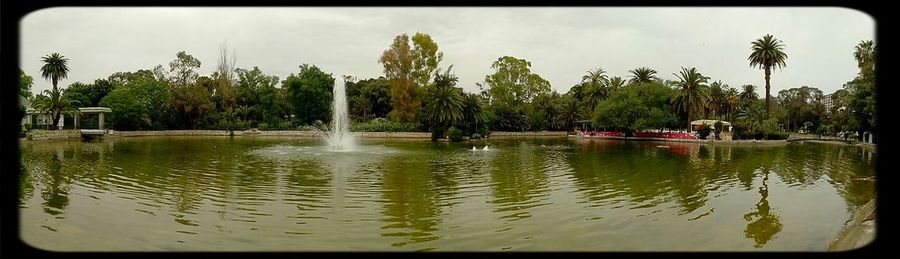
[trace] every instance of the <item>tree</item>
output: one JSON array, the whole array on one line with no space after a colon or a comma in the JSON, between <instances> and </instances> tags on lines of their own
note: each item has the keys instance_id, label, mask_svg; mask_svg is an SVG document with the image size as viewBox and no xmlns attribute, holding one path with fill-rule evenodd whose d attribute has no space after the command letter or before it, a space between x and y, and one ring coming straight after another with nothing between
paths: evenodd
<instances>
[{"instance_id":1,"label":"tree","mask_svg":"<svg viewBox=\"0 0 900 259\"><path fill-rule=\"evenodd\" d=\"M437 43L433 41L430 35L417 32L411 39L413 43L413 47L411 55L413 68L412 71L412 75L415 79L416 85L422 87L429 85L433 74L437 77L436 70L437 72L437 67L443 58L443 52L439 52Z\"/></svg>"},{"instance_id":2,"label":"tree","mask_svg":"<svg viewBox=\"0 0 900 259\"><path fill-rule=\"evenodd\" d=\"M99 102L101 106L108 107L112 109L109 120L113 125L113 129L126 130L166 129L167 125L165 120L168 116L173 115L170 111L170 88L168 83L157 79L153 77L140 77L128 81L125 85L117 87Z\"/></svg>"},{"instance_id":3,"label":"tree","mask_svg":"<svg viewBox=\"0 0 900 259\"><path fill-rule=\"evenodd\" d=\"M485 77L485 85L479 85L485 93L492 105L496 104L517 107L529 102L536 96L540 94L545 94L550 92L550 85L548 81L530 71L531 63L524 59L520 59L509 56L504 56L493 62L491 67L495 72Z\"/></svg>"},{"instance_id":4,"label":"tree","mask_svg":"<svg viewBox=\"0 0 900 259\"><path fill-rule=\"evenodd\" d=\"M614 93L606 100L600 102L591 120L595 127L615 129L629 135L633 132L642 130L667 128L675 125L677 121L674 111L668 103L670 96L674 95L673 90L659 83L646 83L638 85L632 85Z\"/></svg>"},{"instance_id":5,"label":"tree","mask_svg":"<svg viewBox=\"0 0 900 259\"><path fill-rule=\"evenodd\" d=\"M853 55L857 62L860 73L862 75L869 73L875 70L875 46L872 40L866 41L861 41L855 48Z\"/></svg>"},{"instance_id":6,"label":"tree","mask_svg":"<svg viewBox=\"0 0 900 259\"><path fill-rule=\"evenodd\" d=\"M53 119L52 127L56 127L58 125L60 116L65 112L70 112L77 111L75 108L78 103L75 101L68 99L64 93L64 90L58 88L54 88L50 90L44 90L43 94L36 96L32 104L33 108L40 113L50 114Z\"/></svg>"},{"instance_id":7,"label":"tree","mask_svg":"<svg viewBox=\"0 0 900 259\"><path fill-rule=\"evenodd\" d=\"M220 54L215 73L211 76L216 80L215 88L212 93L217 104L217 108L221 111L229 112L234 110L237 105L235 83L235 65L236 61L235 56L233 53L229 56L227 47L223 44L220 48Z\"/></svg>"},{"instance_id":8,"label":"tree","mask_svg":"<svg viewBox=\"0 0 900 259\"><path fill-rule=\"evenodd\" d=\"M620 77L616 76L610 78L607 86L609 91L612 92L617 90L625 86L627 82Z\"/></svg>"},{"instance_id":9,"label":"tree","mask_svg":"<svg viewBox=\"0 0 900 259\"><path fill-rule=\"evenodd\" d=\"M468 94L464 94L462 112L463 117L459 125L465 135L471 135L477 133L485 136L489 131L489 130L486 124L487 120L487 115L481 98L476 94L470 93Z\"/></svg>"},{"instance_id":10,"label":"tree","mask_svg":"<svg viewBox=\"0 0 900 259\"><path fill-rule=\"evenodd\" d=\"M33 79L32 77L25 74L23 70L19 69L19 78L18 82L19 90L19 95L25 98L26 99L31 99L32 96L31 89L33 85Z\"/></svg>"},{"instance_id":11,"label":"tree","mask_svg":"<svg viewBox=\"0 0 900 259\"><path fill-rule=\"evenodd\" d=\"M101 100L114 89L112 83L105 79L97 79L91 84L85 84L78 82L73 83L66 89L65 94L68 99L77 101L79 107L94 107L99 106Z\"/></svg>"},{"instance_id":12,"label":"tree","mask_svg":"<svg viewBox=\"0 0 900 259\"><path fill-rule=\"evenodd\" d=\"M603 69L598 67L598 68L588 71L582 78L582 90L585 94L582 94L589 109L589 113L593 113L598 102L601 101L609 96L609 90L607 86L609 79Z\"/></svg>"},{"instance_id":13,"label":"tree","mask_svg":"<svg viewBox=\"0 0 900 259\"><path fill-rule=\"evenodd\" d=\"M560 113L556 120L557 125L567 130L573 130L575 122L582 119L582 115L578 101L570 94L565 94L560 99L558 104L558 109Z\"/></svg>"},{"instance_id":14,"label":"tree","mask_svg":"<svg viewBox=\"0 0 900 259\"><path fill-rule=\"evenodd\" d=\"M236 93L236 102L238 106L245 106L256 107L250 115L251 121L273 121L281 118L289 113L278 103L278 86L279 80L277 76L273 76L265 75L259 68L254 66L252 70L236 69L237 81L235 85Z\"/></svg>"},{"instance_id":15,"label":"tree","mask_svg":"<svg viewBox=\"0 0 900 259\"><path fill-rule=\"evenodd\" d=\"M302 123L309 125L318 120L325 122L330 122L331 112L331 103L333 99L333 90L335 79L330 73L326 73L321 70L315 65L304 64L300 66L300 71L297 75L291 74L282 84L288 91L296 118Z\"/></svg>"},{"instance_id":16,"label":"tree","mask_svg":"<svg viewBox=\"0 0 900 259\"><path fill-rule=\"evenodd\" d=\"M174 86L172 90L172 94L169 105L175 113L176 119L180 127L191 129L197 129L200 119L213 112L215 107L210 98L210 93L208 89L199 83L188 86Z\"/></svg>"},{"instance_id":17,"label":"tree","mask_svg":"<svg viewBox=\"0 0 900 259\"><path fill-rule=\"evenodd\" d=\"M169 80L175 85L180 86L193 85L199 76L197 70L201 67L201 62L197 59L183 51L181 51L176 54L176 59L169 63L169 72L174 74Z\"/></svg>"},{"instance_id":18,"label":"tree","mask_svg":"<svg viewBox=\"0 0 900 259\"><path fill-rule=\"evenodd\" d=\"M672 101L680 111L687 113L688 125L688 129L691 129L691 122L693 119L694 112L702 111L709 102L709 95L708 90L705 85L709 77L704 76L693 67L689 69L683 67L679 74L674 74L678 77L679 81L676 85L677 89L675 93L672 97Z\"/></svg>"},{"instance_id":19,"label":"tree","mask_svg":"<svg viewBox=\"0 0 900 259\"><path fill-rule=\"evenodd\" d=\"M385 50L378 61L383 65L385 75L392 87L390 94L393 107L391 117L397 120L407 122L415 121L421 108L420 92L427 86L433 72L442 59L443 55L438 49L437 45L428 34L417 33L413 37L413 49L409 44L409 38L405 33L395 37L389 49Z\"/></svg>"},{"instance_id":20,"label":"tree","mask_svg":"<svg viewBox=\"0 0 900 259\"><path fill-rule=\"evenodd\" d=\"M787 59L787 55L784 52L784 45L781 41L776 39L771 35L768 34L750 44L752 44L751 50L753 50L748 58L751 67L757 67L763 69L765 74L766 104L766 108L767 116L771 116L771 107L770 82L771 68L782 68L786 66L785 60Z\"/></svg>"},{"instance_id":21,"label":"tree","mask_svg":"<svg viewBox=\"0 0 900 259\"><path fill-rule=\"evenodd\" d=\"M441 136L445 135L447 128L459 122L463 119L463 108L464 102L462 89L454 86L459 79L455 75L451 73L452 66L444 73L436 73L434 85L430 86L426 91L425 102L425 118L429 125L437 128L441 131Z\"/></svg>"},{"instance_id":22,"label":"tree","mask_svg":"<svg viewBox=\"0 0 900 259\"><path fill-rule=\"evenodd\" d=\"M51 91L45 91L49 96L48 100L55 103L46 104L48 108L52 109L50 113L52 117L53 125L58 125L59 118L63 107L69 107L65 100L62 96L62 92L57 87L59 79L66 79L69 69L67 65L68 59L57 53L53 53L42 58L43 64L41 68L42 77L51 81L53 88Z\"/></svg>"},{"instance_id":23,"label":"tree","mask_svg":"<svg viewBox=\"0 0 900 259\"><path fill-rule=\"evenodd\" d=\"M746 101L757 100L760 98L756 92L756 86L747 84L749 85L744 85L742 86L742 90L739 96L742 101Z\"/></svg>"},{"instance_id":24,"label":"tree","mask_svg":"<svg viewBox=\"0 0 900 259\"><path fill-rule=\"evenodd\" d=\"M387 79L382 77L356 81L348 81L346 85L350 114L352 117L364 120L371 118L386 118L392 109L391 98L391 85Z\"/></svg>"},{"instance_id":25,"label":"tree","mask_svg":"<svg viewBox=\"0 0 900 259\"><path fill-rule=\"evenodd\" d=\"M631 84L636 84L649 83L660 79L654 75L658 74L656 70L645 67L641 67L627 71L631 74L631 78L628 83Z\"/></svg>"}]
</instances>

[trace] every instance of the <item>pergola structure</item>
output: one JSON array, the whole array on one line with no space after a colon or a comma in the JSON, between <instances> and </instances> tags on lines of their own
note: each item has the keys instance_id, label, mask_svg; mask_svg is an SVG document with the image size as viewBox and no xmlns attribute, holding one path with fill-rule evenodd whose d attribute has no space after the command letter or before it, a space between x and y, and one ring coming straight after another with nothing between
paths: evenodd
<instances>
[{"instance_id":1,"label":"pergola structure","mask_svg":"<svg viewBox=\"0 0 900 259\"><path fill-rule=\"evenodd\" d=\"M85 117L93 117L93 115L97 115L97 120L96 125L92 120L88 123L84 123L83 127L81 131L83 135L102 135L106 133L106 130L104 118L105 118L104 113L111 113L111 109L106 107L84 107L82 108L78 108L80 116ZM78 120L80 119L76 119L76 128Z\"/></svg>"}]
</instances>

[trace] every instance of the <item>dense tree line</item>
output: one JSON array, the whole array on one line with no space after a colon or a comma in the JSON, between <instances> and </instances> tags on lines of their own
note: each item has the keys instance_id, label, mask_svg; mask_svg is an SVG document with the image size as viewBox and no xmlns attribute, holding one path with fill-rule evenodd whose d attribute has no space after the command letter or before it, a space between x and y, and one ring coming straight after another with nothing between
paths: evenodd
<instances>
[{"instance_id":1,"label":"dense tree line","mask_svg":"<svg viewBox=\"0 0 900 259\"><path fill-rule=\"evenodd\" d=\"M42 58L41 77L50 81L54 87L32 97L30 90L34 79L19 70L20 95L33 103L34 108L53 117L55 123L61 114L79 107L104 106L114 109L108 120L117 130L214 129L240 130L252 128L269 129L296 129L330 120L332 95L336 79L345 82L353 129L369 131L431 131L436 139L455 134L470 136L485 135L493 131L572 130L577 121L590 120L593 127L626 132L666 129L684 129L693 120L702 118L732 121L737 138L766 138L783 135L783 131L828 134L856 131L860 133L875 130L875 47L872 41L860 42L853 54L860 70L859 76L830 96L813 87L804 86L780 90L775 97L770 95L772 69L786 67L785 45L770 34L750 43L749 65L764 70L765 96L756 95L757 86L746 84L736 88L704 76L696 67L683 68L672 75L675 80L663 80L657 71L648 67L634 68L624 77L610 75L600 67L586 71L579 82L564 93L555 92L547 80L531 71L532 63L524 58L501 56L489 66L493 71L477 84L478 93L465 93L450 65L443 67L443 53L429 34L417 33L411 37L404 33L395 37L378 59L385 74L376 78L358 79L351 76L335 76L312 64L300 64L296 72L281 80L257 68L236 68L234 56L223 45L214 73L200 76L198 70L204 64L185 51L178 52L166 68L161 65L136 71L118 72L90 83L74 82L64 89L56 86L69 73L68 60L57 52ZM834 104L829 110L825 103L827 98Z\"/></svg>"}]
</instances>

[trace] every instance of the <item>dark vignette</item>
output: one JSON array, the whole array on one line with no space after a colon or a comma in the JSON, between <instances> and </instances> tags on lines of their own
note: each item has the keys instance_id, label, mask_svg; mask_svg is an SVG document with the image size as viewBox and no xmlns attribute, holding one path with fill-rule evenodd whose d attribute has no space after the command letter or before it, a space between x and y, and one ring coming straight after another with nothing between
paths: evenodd
<instances>
[{"instance_id":1,"label":"dark vignette","mask_svg":"<svg viewBox=\"0 0 900 259\"><path fill-rule=\"evenodd\" d=\"M700 0L678 1L645 0L640 2L614 1L605 2L585 1L495 1L491 2L473 1L444 1L429 3L416 1L366 2L330 2L246 1L197 1L189 2L166 0L149 1L145 0L127 1L93 0L83 1L0 1L0 65L2 73L0 85L5 85L0 93L0 118L3 132L0 144L3 148L0 192L0 258L73 258L170 257L174 258L191 257L252 257L294 258L309 256L342 256L319 253L147 253L59 253L40 250L25 244L19 237L18 193L17 188L19 164L18 140L19 120L17 113L17 73L19 54L19 21L31 12L50 7L153 6L236 6L371 6L492 6L496 7L511 6L671 6L721 6L744 7L773 6L825 6L850 8L869 14L876 22L876 39L880 46L893 46L893 39L890 34L893 17L886 4L878 4L874 1L762 1L714 1ZM762 257L813 258L846 257L859 258L886 257L894 251L889 243L895 234L894 213L889 209L891 197L896 193L888 184L896 182L890 166L878 162L876 169L878 179L876 183L877 195L876 203L883 207L878 212L876 239L867 246L852 251L832 253L786 253L782 252L736 253L564 253L533 254L536 256L633 257L682 257L686 258L707 257ZM891 93L898 91L888 86L883 77L879 77L878 100L879 105L878 120L883 122L876 132L880 143L877 149L882 162L895 153L892 148L895 137L889 134L895 128L891 120L892 107L884 104L891 101ZM876 52L879 71L892 71L893 62L888 57L895 52L891 47L882 47ZM512 253L508 254L483 254L490 257L501 256L521 257L529 254ZM375 255L394 257L412 255L407 253L380 253ZM439 253L438 256L469 256L464 253L457 255ZM353 253L346 256L356 257L364 254Z\"/></svg>"}]
</instances>

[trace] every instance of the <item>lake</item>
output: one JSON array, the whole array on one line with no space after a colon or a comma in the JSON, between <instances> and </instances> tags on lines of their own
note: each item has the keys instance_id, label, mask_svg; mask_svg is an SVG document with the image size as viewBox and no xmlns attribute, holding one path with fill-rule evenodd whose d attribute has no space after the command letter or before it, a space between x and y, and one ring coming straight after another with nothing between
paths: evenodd
<instances>
[{"instance_id":1,"label":"lake","mask_svg":"<svg viewBox=\"0 0 900 259\"><path fill-rule=\"evenodd\" d=\"M852 215L852 209L874 198L875 183L860 178L874 176L877 153L853 146L806 143L761 147L617 140L547 139L491 140L487 142L435 143L425 140L361 139L358 151L334 152L319 139L266 137L135 137L86 142L76 140L23 142L20 147L23 167L20 176L21 239L36 248L58 251L823 251Z\"/></svg>"}]
</instances>

